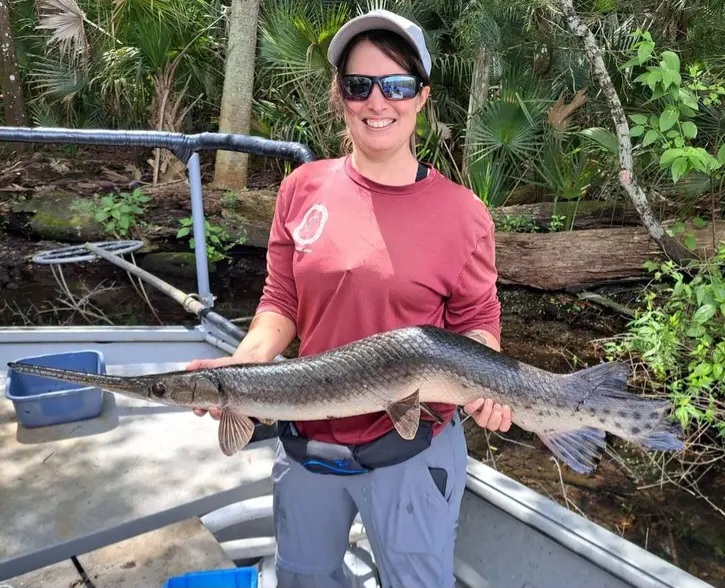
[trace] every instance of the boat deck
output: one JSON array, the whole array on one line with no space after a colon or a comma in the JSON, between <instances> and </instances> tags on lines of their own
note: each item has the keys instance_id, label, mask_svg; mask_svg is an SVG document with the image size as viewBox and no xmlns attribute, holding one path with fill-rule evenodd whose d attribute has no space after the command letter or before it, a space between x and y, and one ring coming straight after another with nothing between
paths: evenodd
<instances>
[{"instance_id":1,"label":"boat deck","mask_svg":"<svg viewBox=\"0 0 725 588\"><path fill-rule=\"evenodd\" d=\"M195 416L191 411L158 405L106 393L103 412L98 418L36 429L27 429L18 425L13 407L0 387L0 513L0 579L14 576L206 513L233 502L271 491L269 476L274 455L274 440L258 442L234 457L225 457L217 445L217 421ZM149 364L107 365L109 374L147 373L180 368L180 364Z\"/></svg>"},{"instance_id":2,"label":"boat deck","mask_svg":"<svg viewBox=\"0 0 725 588\"><path fill-rule=\"evenodd\" d=\"M233 561L229 558L211 533L195 517L120 542L77 557L84 574L93 582L94 588L125 588L160 587L170 577L184 574L190 570L224 569L234 567ZM75 588L81 585L83 577L70 560L60 562L7 580L5 584L17 588L35 588L49 586L56 588Z\"/></svg>"}]
</instances>

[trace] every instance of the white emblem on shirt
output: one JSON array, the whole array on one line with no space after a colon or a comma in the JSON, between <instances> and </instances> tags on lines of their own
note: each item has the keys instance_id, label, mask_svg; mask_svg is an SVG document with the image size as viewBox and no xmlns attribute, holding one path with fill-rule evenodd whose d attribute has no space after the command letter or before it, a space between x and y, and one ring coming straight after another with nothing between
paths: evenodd
<instances>
[{"instance_id":1,"label":"white emblem on shirt","mask_svg":"<svg viewBox=\"0 0 725 588\"><path fill-rule=\"evenodd\" d=\"M328 218L328 210L323 204L315 204L306 211L300 223L294 230L292 234L297 250L303 252L308 253L312 251L305 246L310 245L319 239L321 235Z\"/></svg>"}]
</instances>

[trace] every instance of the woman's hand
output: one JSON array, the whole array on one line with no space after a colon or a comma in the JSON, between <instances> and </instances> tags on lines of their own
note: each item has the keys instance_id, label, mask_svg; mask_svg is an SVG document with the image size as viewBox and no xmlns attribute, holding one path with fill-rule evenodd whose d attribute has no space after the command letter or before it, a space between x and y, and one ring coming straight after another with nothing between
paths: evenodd
<instances>
[{"instance_id":1,"label":"woman's hand","mask_svg":"<svg viewBox=\"0 0 725 588\"><path fill-rule=\"evenodd\" d=\"M471 415L477 424L482 427L494 431L506 432L510 429L511 423L511 411L509 406L496 403L490 399L485 399L481 398L470 403L464 407L465 412Z\"/></svg>"},{"instance_id":2,"label":"woman's hand","mask_svg":"<svg viewBox=\"0 0 725 588\"><path fill-rule=\"evenodd\" d=\"M463 407L465 412L472 416L477 424L492 431L499 431L504 432L508 431L511 425L511 412L509 406L496 403L490 399L480 398ZM501 347L499 341L494 335L483 329L476 329L465 333L466 336L493 349L498 352L501 352Z\"/></svg>"},{"instance_id":3,"label":"woman's hand","mask_svg":"<svg viewBox=\"0 0 725 588\"><path fill-rule=\"evenodd\" d=\"M243 339L232 356L213 359L193 360L186 366L185 370L207 369L256 362L270 362L291 343L296 334L296 326L290 319L274 312L267 311L257 314L251 323L247 334ZM198 416L203 416L208 412L213 419L219 420L221 416L221 410L212 406L208 411L203 409L193 409L194 413Z\"/></svg>"}]
</instances>

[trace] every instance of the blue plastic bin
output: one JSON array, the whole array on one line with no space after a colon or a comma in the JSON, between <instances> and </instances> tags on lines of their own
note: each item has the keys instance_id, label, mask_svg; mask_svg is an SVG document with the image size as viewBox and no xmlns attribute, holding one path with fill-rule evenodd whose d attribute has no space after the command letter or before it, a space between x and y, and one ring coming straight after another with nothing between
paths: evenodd
<instances>
[{"instance_id":1,"label":"blue plastic bin","mask_svg":"<svg viewBox=\"0 0 725 588\"><path fill-rule=\"evenodd\" d=\"M101 414L103 399L103 390L97 387L80 387L76 384L28 374L20 374L9 368L6 379L5 396L13 402L19 423L28 428L32 428L93 418ZM106 374L105 360L101 352L89 350L43 355L15 360L19 363L47 366L99 374Z\"/></svg>"},{"instance_id":2,"label":"blue plastic bin","mask_svg":"<svg viewBox=\"0 0 725 588\"><path fill-rule=\"evenodd\" d=\"M190 572L182 575L169 578L162 588L257 588L258 584L258 570L254 567L241 567L235 568Z\"/></svg>"}]
</instances>

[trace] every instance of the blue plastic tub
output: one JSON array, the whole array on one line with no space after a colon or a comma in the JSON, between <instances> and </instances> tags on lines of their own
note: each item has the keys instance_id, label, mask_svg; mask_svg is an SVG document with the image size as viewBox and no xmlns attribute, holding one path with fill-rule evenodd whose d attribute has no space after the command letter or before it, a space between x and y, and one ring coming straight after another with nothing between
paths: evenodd
<instances>
[{"instance_id":1,"label":"blue plastic tub","mask_svg":"<svg viewBox=\"0 0 725 588\"><path fill-rule=\"evenodd\" d=\"M162 588L257 588L258 584L258 570L254 567L241 567L235 568L190 572L182 575L169 578Z\"/></svg>"},{"instance_id":2,"label":"blue plastic tub","mask_svg":"<svg viewBox=\"0 0 725 588\"><path fill-rule=\"evenodd\" d=\"M103 399L103 390L97 387L80 387L76 384L38 376L18 373L9 368L6 379L5 396L13 402L19 423L28 428L39 427L93 418L101 414ZM90 350L43 355L15 360L21 363L75 370L98 374L106 374L105 362L102 353Z\"/></svg>"}]
</instances>

